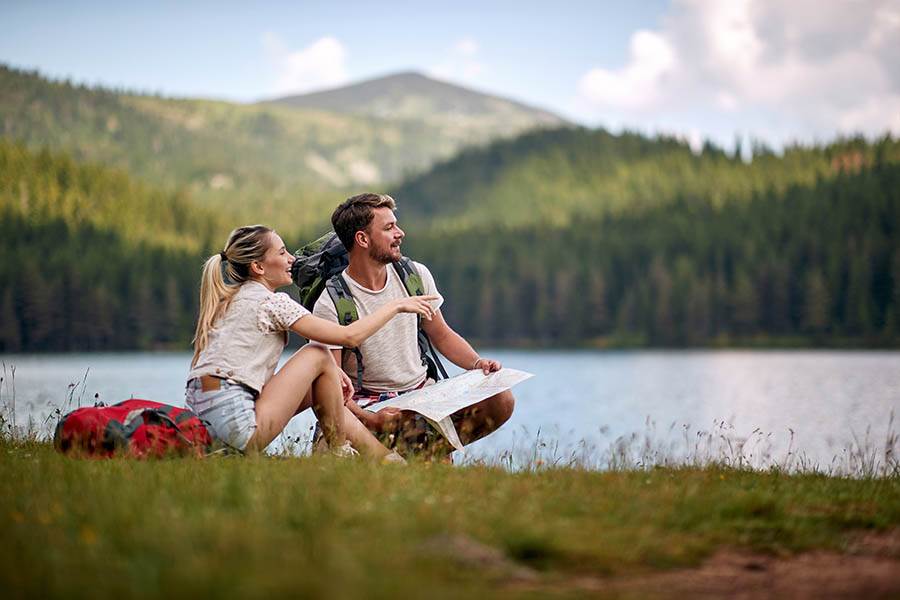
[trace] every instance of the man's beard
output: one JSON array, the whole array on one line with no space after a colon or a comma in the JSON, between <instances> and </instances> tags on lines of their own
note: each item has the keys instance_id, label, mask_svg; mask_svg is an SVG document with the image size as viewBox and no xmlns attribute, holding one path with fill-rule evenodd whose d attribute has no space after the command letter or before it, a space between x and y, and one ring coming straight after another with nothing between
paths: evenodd
<instances>
[{"instance_id":1,"label":"man's beard","mask_svg":"<svg viewBox=\"0 0 900 600\"><path fill-rule=\"evenodd\" d=\"M375 261L384 264L390 264L396 261L394 258L389 252L385 252L375 247L371 247L369 254L370 258Z\"/></svg>"}]
</instances>

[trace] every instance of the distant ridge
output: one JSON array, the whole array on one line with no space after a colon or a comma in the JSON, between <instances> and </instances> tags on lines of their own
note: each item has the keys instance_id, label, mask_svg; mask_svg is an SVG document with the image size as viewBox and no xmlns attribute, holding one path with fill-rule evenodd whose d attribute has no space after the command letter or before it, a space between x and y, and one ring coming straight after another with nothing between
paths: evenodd
<instances>
[{"instance_id":1,"label":"distant ridge","mask_svg":"<svg viewBox=\"0 0 900 600\"><path fill-rule=\"evenodd\" d=\"M417 72L410 71L375 78L333 89L273 99L266 102L297 107L312 108L389 119L423 119L516 117L523 120L530 120L535 127L555 127L569 124L566 120L556 114L509 99L473 90L465 87L434 79Z\"/></svg>"},{"instance_id":2,"label":"distant ridge","mask_svg":"<svg viewBox=\"0 0 900 600\"><path fill-rule=\"evenodd\" d=\"M348 189L392 185L466 149L513 137L525 132L555 127L564 121L551 113L409 73L301 97L293 103L277 101L245 104L196 98L167 98L48 79L36 71L27 71L0 64L0 139L21 141L34 151L45 148L66 152L79 161L98 163L126 170L138 178L166 189L186 189L202 202L239 207L256 216L290 214L290 221L298 225L305 215L326 214L312 207L329 206ZM300 217L293 208L300 197L310 206Z\"/></svg>"}]
</instances>

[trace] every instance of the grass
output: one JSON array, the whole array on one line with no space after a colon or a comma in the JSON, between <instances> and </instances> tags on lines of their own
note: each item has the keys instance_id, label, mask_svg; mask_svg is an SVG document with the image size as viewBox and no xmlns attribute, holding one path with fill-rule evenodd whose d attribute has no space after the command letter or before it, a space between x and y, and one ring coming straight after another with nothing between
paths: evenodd
<instances>
[{"instance_id":1,"label":"grass","mask_svg":"<svg viewBox=\"0 0 900 600\"><path fill-rule=\"evenodd\" d=\"M762 431L738 441L723 422L708 432L685 431L679 447L658 444L652 422L644 435L619 438L605 451L586 446L568 454L539 436L488 461L456 466L415 462L404 468L322 456L290 456L292 439L281 456L93 460L74 459L57 453L47 439L53 417L83 402L83 382L70 385L64 406L41 424L16 427L11 418L13 372L6 371L3 384L6 415L0 416L0 471L4 492L0 496L0 585L5 597L261 597L276 594L305 597L457 597L490 589L495 596L517 596L573 588L565 583L584 576L619 577L696 565L720 549L736 548L782 555L817 549L846 551L860 533L897 530L900 525L900 472L897 465L897 437L890 425L883 449L865 436L857 438L844 462L823 469L789 453L777 460L767 455ZM528 587L514 585L525 577Z\"/></svg>"},{"instance_id":2,"label":"grass","mask_svg":"<svg viewBox=\"0 0 900 600\"><path fill-rule=\"evenodd\" d=\"M327 457L170 459L158 461L73 459L57 454L48 443L5 441L0 446L0 472L6 492L0 496L0 582L8 597L67 597L191 595L262 596L272 594L339 597L432 596L456 596L505 581L513 567L532 569L540 581L550 582L578 575L617 575L696 564L719 548L738 547L774 553L792 553L817 548L841 550L859 530L888 530L900 526L900 479L896 477L855 479L719 468L659 468L611 472L555 467L515 472L494 467L427 464L393 467ZM462 540L503 557L501 561L470 561L445 540Z\"/></svg>"}]
</instances>

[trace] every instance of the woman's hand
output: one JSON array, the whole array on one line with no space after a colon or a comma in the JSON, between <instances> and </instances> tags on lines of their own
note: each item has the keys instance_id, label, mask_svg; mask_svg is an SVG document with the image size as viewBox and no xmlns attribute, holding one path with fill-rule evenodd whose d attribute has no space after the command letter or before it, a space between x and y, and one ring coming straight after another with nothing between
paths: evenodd
<instances>
[{"instance_id":1,"label":"woman's hand","mask_svg":"<svg viewBox=\"0 0 900 600\"><path fill-rule=\"evenodd\" d=\"M394 305L398 313L415 313L428 320L432 319L436 310L431 306L431 302L441 298L437 295L423 295L421 296L412 296L394 301Z\"/></svg>"},{"instance_id":2,"label":"woman's hand","mask_svg":"<svg viewBox=\"0 0 900 600\"><path fill-rule=\"evenodd\" d=\"M352 381L348 375L341 369L339 369L341 382L341 388L343 399L345 405L353 398L354 394L354 387Z\"/></svg>"}]
</instances>

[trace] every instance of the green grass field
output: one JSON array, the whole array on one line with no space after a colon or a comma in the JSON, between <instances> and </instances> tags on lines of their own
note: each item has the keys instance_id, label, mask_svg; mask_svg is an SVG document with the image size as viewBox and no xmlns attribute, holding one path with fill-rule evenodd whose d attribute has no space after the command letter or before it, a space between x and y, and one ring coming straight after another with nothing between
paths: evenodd
<instances>
[{"instance_id":1,"label":"green grass field","mask_svg":"<svg viewBox=\"0 0 900 600\"><path fill-rule=\"evenodd\" d=\"M840 552L861 532L895 530L900 524L900 477L856 479L735 470L716 467L595 472L577 469L535 469L512 472L496 468L418 463L401 468L327 457L170 459L157 461L71 459L56 453L50 444L0 441L0 471L4 492L0 497L0 585L6 597L280 597L458 597L488 588L500 596L538 593L578 576L619 577L696 565L720 549L743 549L781 556L820 548ZM531 582L526 592L510 583L524 578Z\"/></svg>"}]
</instances>

